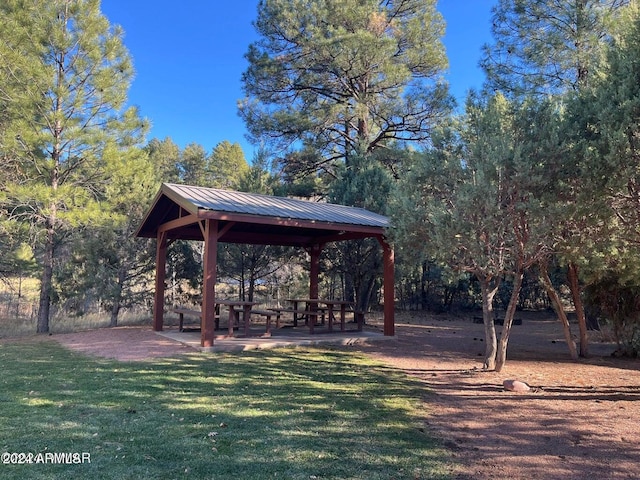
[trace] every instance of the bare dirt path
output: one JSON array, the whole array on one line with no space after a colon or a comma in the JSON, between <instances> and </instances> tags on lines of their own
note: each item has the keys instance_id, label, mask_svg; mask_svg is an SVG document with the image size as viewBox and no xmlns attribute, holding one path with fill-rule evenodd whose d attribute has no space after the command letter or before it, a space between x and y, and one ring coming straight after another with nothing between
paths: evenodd
<instances>
[{"instance_id":1,"label":"bare dirt path","mask_svg":"<svg viewBox=\"0 0 640 480\"><path fill-rule=\"evenodd\" d=\"M640 479L640 360L613 359L610 354L615 348L612 344L592 343L592 357L577 363L570 361L559 324L551 319L525 318L522 325L513 327L506 366L501 373L482 371L483 326L474 324L470 320L420 315L399 315L395 339L354 347L412 375L428 386L425 402L429 426L444 442L460 465L453 473L456 479L563 479ZM54 336L62 344L87 354L127 361L145 360L194 352L189 348L155 334L147 328L122 327ZM523 394L504 391L502 382L507 379L520 379L535 388L532 392Z\"/></svg>"},{"instance_id":2,"label":"bare dirt path","mask_svg":"<svg viewBox=\"0 0 640 480\"><path fill-rule=\"evenodd\" d=\"M363 351L420 379L434 392L425 401L430 426L440 436L462 466L455 473L457 479L640 479L640 361L611 358L614 344L592 343L592 357L575 363L570 360L559 324L552 319L525 319L522 326L513 326L506 367L499 373L481 371L484 348L483 325L475 325L469 320L440 320L416 315L408 324L397 325L397 339L363 347ZM504 391L502 382L507 379L520 379L535 388L529 394Z\"/></svg>"},{"instance_id":3,"label":"bare dirt path","mask_svg":"<svg viewBox=\"0 0 640 480\"><path fill-rule=\"evenodd\" d=\"M53 335L53 338L66 347L93 356L115 359L122 361L148 361L161 357L168 357L188 353L194 353L194 349L177 342L161 336L153 332L150 327L115 327L74 333Z\"/></svg>"}]
</instances>

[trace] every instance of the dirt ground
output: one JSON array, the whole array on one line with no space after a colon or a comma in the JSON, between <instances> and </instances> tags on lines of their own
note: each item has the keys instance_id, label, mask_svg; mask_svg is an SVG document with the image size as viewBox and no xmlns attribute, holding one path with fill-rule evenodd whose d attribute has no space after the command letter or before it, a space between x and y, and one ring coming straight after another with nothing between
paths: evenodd
<instances>
[{"instance_id":1,"label":"dirt ground","mask_svg":"<svg viewBox=\"0 0 640 480\"><path fill-rule=\"evenodd\" d=\"M364 347L364 351L420 379L435 393L425 400L429 426L440 436L462 466L454 473L456 479L640 479L640 360L628 360L611 357L616 345L598 341L599 334L593 334L590 348L591 358L571 362L559 322L550 317L524 316L522 325L513 326L509 344L508 360L501 373L482 371L484 347L483 328L467 319L415 316L396 327L397 339ZM503 381L515 378L534 387L530 393L515 393L504 391Z\"/></svg>"},{"instance_id":2,"label":"dirt ground","mask_svg":"<svg viewBox=\"0 0 640 480\"><path fill-rule=\"evenodd\" d=\"M460 465L452 474L458 480L479 479L640 479L640 360L612 358L615 345L601 341L600 334L592 334L591 357L574 363L570 360L559 323L553 319L537 316L523 316L523 324L514 326L509 344L508 361L502 373L486 372L481 369L484 349L483 326L472 323L469 319L414 314L398 316L395 339L353 347L374 356L390 366L401 369L425 384L429 393L425 394L426 425L439 436ZM62 344L88 354L128 361L178 355L192 350L155 334L148 329L122 327L96 331L53 336ZM504 391L503 380L518 379L533 387L529 394Z\"/></svg>"}]
</instances>

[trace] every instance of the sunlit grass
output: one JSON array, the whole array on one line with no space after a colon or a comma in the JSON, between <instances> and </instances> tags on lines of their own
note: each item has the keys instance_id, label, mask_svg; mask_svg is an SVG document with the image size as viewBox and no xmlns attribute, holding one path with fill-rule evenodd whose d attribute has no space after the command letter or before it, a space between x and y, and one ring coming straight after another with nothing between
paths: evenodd
<instances>
[{"instance_id":1,"label":"sunlit grass","mask_svg":"<svg viewBox=\"0 0 640 480\"><path fill-rule=\"evenodd\" d=\"M92 463L76 465L0 465L0 477L9 479L42 478L166 479L181 478L250 479L278 478L293 479L386 479L447 478L449 460L445 452L424 430L421 398L425 395L423 387L397 372L352 353L328 349L259 351L236 354L196 355L147 363L125 363L92 359L69 352L52 341L38 340L0 345L0 361L6 370L0 381L0 452L90 452Z\"/></svg>"}]
</instances>

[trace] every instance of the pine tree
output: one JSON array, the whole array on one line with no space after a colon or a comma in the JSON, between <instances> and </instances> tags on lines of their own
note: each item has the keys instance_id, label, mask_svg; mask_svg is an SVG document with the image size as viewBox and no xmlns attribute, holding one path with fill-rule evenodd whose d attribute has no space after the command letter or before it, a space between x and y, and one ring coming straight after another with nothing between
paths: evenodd
<instances>
[{"instance_id":1,"label":"pine tree","mask_svg":"<svg viewBox=\"0 0 640 480\"><path fill-rule=\"evenodd\" d=\"M14 221L28 222L38 232L37 241L39 263L42 270L37 332L48 332L53 285L52 277L59 250L76 228L98 224L105 215L99 200L105 183L104 166L107 154L119 155L119 148L126 148L138 142L145 126L134 109L125 110L126 93L133 74L130 58L123 44L121 28L111 26L101 13L99 0L8 0L0 6L2 51L21 52L29 62L25 69L26 74L16 79L24 93L23 97L10 102L12 107L3 138L2 153L11 158L17 179L7 187L4 205L10 207ZM0 71L3 78L12 75L13 66L9 57L1 55Z\"/></svg>"},{"instance_id":2,"label":"pine tree","mask_svg":"<svg viewBox=\"0 0 640 480\"><path fill-rule=\"evenodd\" d=\"M250 46L246 57L250 65L242 77L246 98L240 102L239 109L254 141L283 151L302 148L314 152L312 165L305 165L305 172L316 172L319 167L332 171L335 162L357 151L369 154L400 140L422 141L428 139L431 126L446 110L450 98L440 79L447 62L441 39L444 32L444 23L432 0L373 1L349 0L260 0L255 26L261 38Z\"/></svg>"},{"instance_id":3,"label":"pine tree","mask_svg":"<svg viewBox=\"0 0 640 480\"><path fill-rule=\"evenodd\" d=\"M154 166L159 178L161 182L170 183L175 183L179 181L180 177L179 167L181 155L180 147L169 138L162 139L164 140L154 139L150 140L144 149L148 154L150 160Z\"/></svg>"},{"instance_id":4,"label":"pine tree","mask_svg":"<svg viewBox=\"0 0 640 480\"><path fill-rule=\"evenodd\" d=\"M640 191L640 87L638 80L640 73L640 2L634 0L624 11L616 28L614 38L608 52L606 66L592 88L584 90L569 106L572 113L572 127L576 129L575 143L585 159L585 181L591 193L598 192L597 202L591 201L593 206L587 214L598 219L593 237L596 241L591 245L589 261L584 264L583 271L589 281L587 289L589 302L611 321L622 353L637 356L640 351L640 305L638 301L640 288Z\"/></svg>"},{"instance_id":5,"label":"pine tree","mask_svg":"<svg viewBox=\"0 0 640 480\"><path fill-rule=\"evenodd\" d=\"M487 84L491 89L505 94L518 96L555 95L577 90L586 84L602 58L607 40L610 36L611 28L619 14L620 8L628 4L629 0L578 0L554 2L535 0L500 0L493 10L492 27L494 42L484 46L481 64L487 75Z\"/></svg>"},{"instance_id":6,"label":"pine tree","mask_svg":"<svg viewBox=\"0 0 640 480\"><path fill-rule=\"evenodd\" d=\"M249 172L249 166L245 158L244 153L241 147L237 142L233 144L225 140L216 145L207 160L207 170L206 174L207 180L207 186L236 189L242 180Z\"/></svg>"}]
</instances>

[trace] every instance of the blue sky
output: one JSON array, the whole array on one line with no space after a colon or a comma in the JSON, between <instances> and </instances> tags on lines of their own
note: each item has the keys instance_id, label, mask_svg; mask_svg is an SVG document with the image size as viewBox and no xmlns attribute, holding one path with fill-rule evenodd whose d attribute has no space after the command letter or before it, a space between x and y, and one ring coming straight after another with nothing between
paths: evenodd
<instances>
[{"instance_id":1,"label":"blue sky","mask_svg":"<svg viewBox=\"0 0 640 480\"><path fill-rule=\"evenodd\" d=\"M112 24L121 25L125 32L124 42L133 58L136 76L129 92L129 103L139 107L143 116L149 119L153 126L147 139L171 137L181 148L190 143L199 143L209 152L222 140L240 143L249 162L253 158L254 148L244 138L246 131L243 122L237 114L237 100L242 97L241 76L247 66L244 56L250 43L258 39L252 24L257 15L257 0L214 1L210 0L186 0L182 2L163 0L102 0L102 10ZM490 40L490 9L498 0L439 0L438 7L448 25L444 41L450 65L447 77L453 94L462 102L470 88L480 88L484 78L477 66L482 45Z\"/></svg>"}]
</instances>

